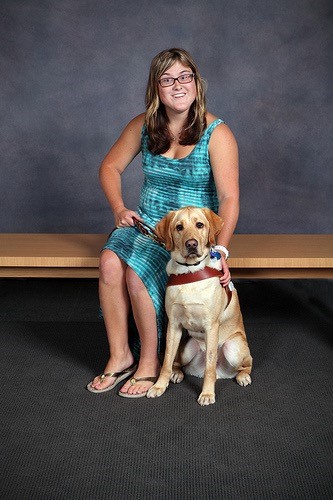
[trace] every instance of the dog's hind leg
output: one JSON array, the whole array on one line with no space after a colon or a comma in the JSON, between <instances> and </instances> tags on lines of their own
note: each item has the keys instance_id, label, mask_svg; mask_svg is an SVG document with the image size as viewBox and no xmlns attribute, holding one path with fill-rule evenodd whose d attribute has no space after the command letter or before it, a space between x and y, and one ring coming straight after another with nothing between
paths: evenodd
<instances>
[{"instance_id":1,"label":"dog's hind leg","mask_svg":"<svg viewBox=\"0 0 333 500\"><path fill-rule=\"evenodd\" d=\"M251 384L252 380L250 374L252 370L252 358L251 356L247 356L243 361L242 366L240 370L236 376L236 380L238 384L245 387L246 386Z\"/></svg>"},{"instance_id":2,"label":"dog's hind leg","mask_svg":"<svg viewBox=\"0 0 333 500\"><path fill-rule=\"evenodd\" d=\"M177 352L172 368L172 374L170 378L171 382L175 383L179 383L183 381L184 377L184 374L181 368L182 368L181 357L180 350L181 352L181 345L180 345L177 351Z\"/></svg>"},{"instance_id":3,"label":"dog's hind leg","mask_svg":"<svg viewBox=\"0 0 333 500\"><path fill-rule=\"evenodd\" d=\"M171 382L175 383L179 383L183 381L184 377L184 374L181 368L182 368L183 365L182 360L182 353L188 341L188 336L187 332L183 331L183 333L180 342L172 368L172 374L170 378Z\"/></svg>"},{"instance_id":4,"label":"dog's hind leg","mask_svg":"<svg viewBox=\"0 0 333 500\"><path fill-rule=\"evenodd\" d=\"M237 370L236 379L237 383L242 386L246 386L251 384L251 378L250 374L252 370L252 359L249 348L246 342L241 334L236 334L235 336L227 341L223 345L223 351L225 358L231 366Z\"/></svg>"},{"instance_id":5,"label":"dog's hind leg","mask_svg":"<svg viewBox=\"0 0 333 500\"><path fill-rule=\"evenodd\" d=\"M173 364L171 377L170 378L171 382L175 383L180 383L182 382L184 378L184 374L182 370L181 369L181 363L176 359Z\"/></svg>"},{"instance_id":6,"label":"dog's hind leg","mask_svg":"<svg viewBox=\"0 0 333 500\"><path fill-rule=\"evenodd\" d=\"M197 354L201 352L200 346L198 341L190 336L188 336L183 343L181 343L179 350L179 361L182 367L183 366L190 364L193 359Z\"/></svg>"},{"instance_id":7,"label":"dog's hind leg","mask_svg":"<svg viewBox=\"0 0 333 500\"><path fill-rule=\"evenodd\" d=\"M173 364L173 372L170 380L174 383L178 383L182 382L184 378L184 374L181 368L184 368L185 373L201 377L203 377L204 371L204 354L200 348L198 341L186 334L185 338L182 338L179 348L177 352L176 358ZM201 358L201 362L197 360Z\"/></svg>"}]
</instances>

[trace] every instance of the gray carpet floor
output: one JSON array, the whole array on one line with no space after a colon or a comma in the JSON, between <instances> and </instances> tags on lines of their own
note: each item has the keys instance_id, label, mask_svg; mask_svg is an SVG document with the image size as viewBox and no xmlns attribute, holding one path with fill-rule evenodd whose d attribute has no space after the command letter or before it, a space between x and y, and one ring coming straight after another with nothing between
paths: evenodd
<instances>
[{"instance_id":1,"label":"gray carpet floor","mask_svg":"<svg viewBox=\"0 0 333 500\"><path fill-rule=\"evenodd\" d=\"M171 385L162 398L131 400L120 398L114 391L96 396L85 390L86 383L102 369L107 357L107 347L103 323L97 320L98 303L96 280L4 280L0 281L1 407L1 443L0 498L5 500L116 499L178 500L203 499L247 500L252 499L333 499L332 461L332 302L333 282L324 280L236 281L249 342L254 360L253 384L243 389L232 380L218 380L216 387L216 404L202 409L196 401L203 380L189 376L179 385Z\"/></svg>"}]
</instances>

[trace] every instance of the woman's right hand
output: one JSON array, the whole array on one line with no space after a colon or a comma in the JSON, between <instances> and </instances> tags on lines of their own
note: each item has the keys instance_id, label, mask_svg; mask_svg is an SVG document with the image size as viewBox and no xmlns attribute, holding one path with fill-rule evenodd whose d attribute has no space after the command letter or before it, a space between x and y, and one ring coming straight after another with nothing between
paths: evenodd
<instances>
[{"instance_id":1,"label":"woman's right hand","mask_svg":"<svg viewBox=\"0 0 333 500\"><path fill-rule=\"evenodd\" d=\"M134 217L141 221L143 221L141 217L134 211L130 210L125 207L114 213L115 224L117 228L129 227L134 225L133 218Z\"/></svg>"}]
</instances>

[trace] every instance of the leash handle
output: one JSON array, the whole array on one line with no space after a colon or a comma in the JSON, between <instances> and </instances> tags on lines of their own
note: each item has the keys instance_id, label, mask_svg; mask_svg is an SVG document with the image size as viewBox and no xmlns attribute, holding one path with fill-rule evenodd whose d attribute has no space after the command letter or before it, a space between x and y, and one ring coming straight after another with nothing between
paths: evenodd
<instances>
[{"instance_id":1,"label":"leash handle","mask_svg":"<svg viewBox=\"0 0 333 500\"><path fill-rule=\"evenodd\" d=\"M154 229L154 228L143 222L138 220L137 218L133 216L132 218L134 223L134 225L139 232L145 236L151 239L157 243L164 248L165 248L165 244L157 235Z\"/></svg>"}]
</instances>

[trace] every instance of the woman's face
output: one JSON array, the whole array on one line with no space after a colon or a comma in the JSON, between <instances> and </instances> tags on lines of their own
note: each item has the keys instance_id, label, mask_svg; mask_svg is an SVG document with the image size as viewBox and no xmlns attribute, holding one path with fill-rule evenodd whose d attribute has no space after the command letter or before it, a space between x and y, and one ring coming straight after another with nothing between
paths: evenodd
<instances>
[{"instance_id":1,"label":"woman's face","mask_svg":"<svg viewBox=\"0 0 333 500\"><path fill-rule=\"evenodd\" d=\"M195 78L190 83L181 83L176 79L172 85L166 87L162 87L159 82L158 87L160 101L165 105L167 113L169 111L177 113L182 113L187 112L197 96ZM190 67L184 66L181 62L177 61L161 75L160 79L173 78L177 78L187 74L194 74Z\"/></svg>"}]
</instances>

